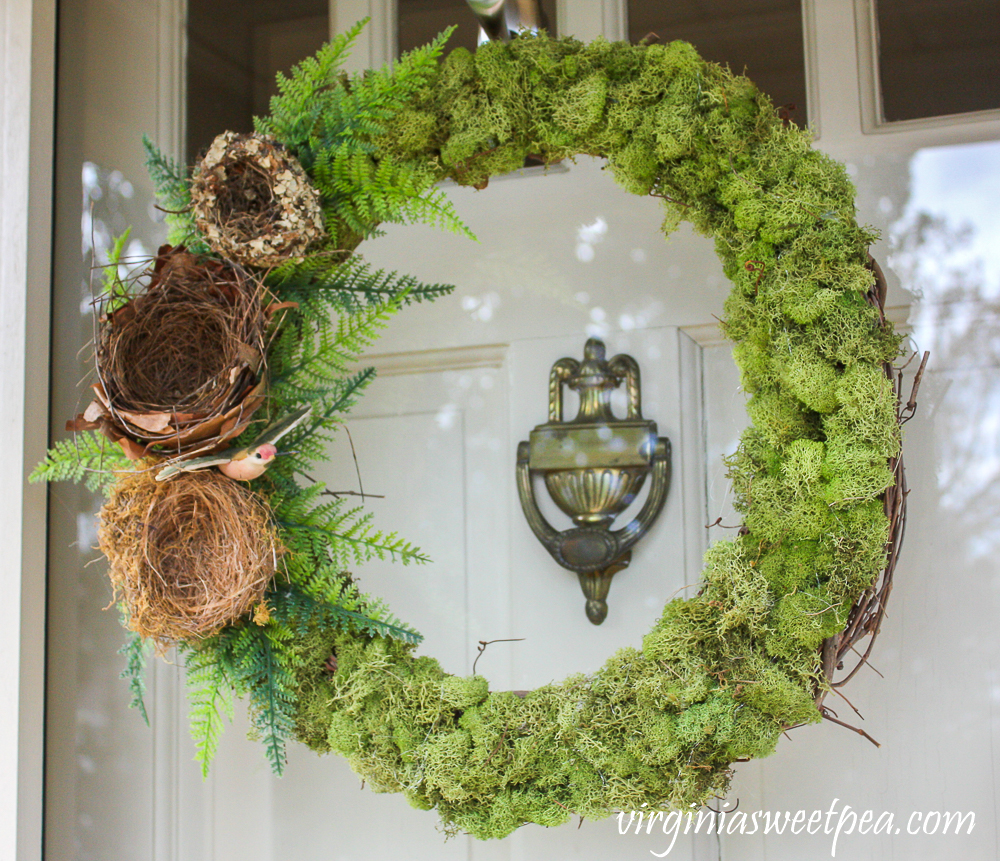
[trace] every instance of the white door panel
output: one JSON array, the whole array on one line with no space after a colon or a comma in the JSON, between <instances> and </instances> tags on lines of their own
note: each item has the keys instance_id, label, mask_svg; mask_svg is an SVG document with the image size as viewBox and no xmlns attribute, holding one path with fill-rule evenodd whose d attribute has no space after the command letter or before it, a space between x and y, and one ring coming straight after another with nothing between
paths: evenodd
<instances>
[{"instance_id":1,"label":"white door panel","mask_svg":"<svg viewBox=\"0 0 1000 861\"><path fill-rule=\"evenodd\" d=\"M616 648L641 645L641 639L661 613L668 596L684 585L684 539L680 486L683 476L675 474L666 504L648 534L636 545L630 567L615 575L608 598L609 614L601 626L593 626L585 616L583 595L576 575L558 566L531 531L524 518L514 492L508 500L515 522L511 537L511 593L515 609L511 635L527 639L510 647L515 661L515 687L525 689L560 680L569 674L597 670ZM620 352L632 355L639 363L642 374L643 416L657 421L659 434L671 439L675 473L683 445L679 431L680 404L678 334L675 327L616 334L607 338L608 357ZM578 335L518 342L511 348L511 389L510 434L518 440L526 440L532 427L547 421L548 373L553 363L564 355L582 359L583 337ZM539 506L551 524L562 531L573 524L548 498L542 480L536 480L535 491ZM646 488L615 524L623 527L640 508L647 492ZM566 398L564 418L573 419L576 409L575 399ZM507 456L507 469L513 472L513 448ZM616 414L625 415L621 403Z\"/></svg>"},{"instance_id":2,"label":"white door panel","mask_svg":"<svg viewBox=\"0 0 1000 861\"><path fill-rule=\"evenodd\" d=\"M375 380L354 412L330 449L330 460L312 474L333 490L358 490L358 470L366 493L386 495L364 501L379 528L397 531L432 557L433 562L415 567L377 561L353 568L362 588L384 597L394 611L426 636L418 651L436 657L449 672L470 673L479 641L515 637L524 642L492 644L479 660L476 671L490 679L493 690L533 688L573 673L595 671L617 647L639 644L670 595L685 584L686 532L682 498L683 481L702 482L698 439L685 439L681 431L681 380L690 357L689 340L675 328L667 327L609 337L609 350L630 352L648 370L643 378L644 416L658 418L660 434L671 437L675 475L666 507L650 533L638 547L631 567L615 577L607 622L597 628L587 621L577 576L558 567L530 531L521 513L513 480L516 442L547 417L548 368L563 355L582 355L583 335L521 340L502 348L464 352L467 367L456 367L449 351L376 357L389 375ZM614 852L620 839L615 821L585 824L580 832L526 827L499 844L482 844L462 836L443 845L434 814L412 810L402 798L360 791L358 778L340 761L293 748L285 778L273 783L270 823L275 858L346 859L378 857L503 859L553 857L602 858ZM243 756L220 757L214 773L217 799L233 795L249 779L246 763L260 758L250 742L239 742ZM570 522L548 501L545 512L559 529ZM572 399L567 398L567 417L574 415ZM436 371L435 358L450 368ZM475 365L485 354L487 367Z\"/></svg>"},{"instance_id":3,"label":"white door panel","mask_svg":"<svg viewBox=\"0 0 1000 861\"><path fill-rule=\"evenodd\" d=\"M719 317L729 288L709 239L695 235L687 224L666 240L660 230L663 214L657 200L626 194L613 181L600 160L581 156L576 163L544 174L540 169L493 179L484 191L444 184L459 215L478 238L478 242L426 226L384 225L386 236L360 246L359 254L379 267L407 272L426 282L456 285L456 291L451 298L409 309L393 320L377 346L377 352L403 352L566 336L581 337L579 352L586 335L668 326L711 324Z\"/></svg>"},{"instance_id":4,"label":"white door panel","mask_svg":"<svg viewBox=\"0 0 1000 861\"><path fill-rule=\"evenodd\" d=\"M346 425L353 442L365 491L386 496L364 501L379 529L397 532L433 559L429 564L406 566L390 561L376 561L352 568L362 589L384 598L397 616L416 627L425 637L420 651L440 659L447 671L464 674L471 669L475 643L485 632L470 631L469 609L484 603L475 593L481 588L490 606L505 591L492 585L505 580L506 506L502 505L504 473L496 467L505 454L506 432L503 423L506 396L503 369L475 368L464 370L398 375L374 381ZM358 479L347 434L339 431L328 462L315 473L331 490L358 490ZM491 532L496 541L485 540L478 528L470 534L470 521Z\"/></svg>"}]
</instances>

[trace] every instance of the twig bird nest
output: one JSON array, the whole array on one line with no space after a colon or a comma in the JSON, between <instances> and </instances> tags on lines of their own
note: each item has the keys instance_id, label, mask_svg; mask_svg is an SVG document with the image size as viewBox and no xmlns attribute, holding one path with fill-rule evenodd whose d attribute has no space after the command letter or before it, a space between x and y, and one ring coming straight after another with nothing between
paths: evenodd
<instances>
[{"instance_id":1,"label":"twig bird nest","mask_svg":"<svg viewBox=\"0 0 1000 861\"><path fill-rule=\"evenodd\" d=\"M97 382L93 387L96 397L85 412L67 426L74 430L100 428L110 439L120 443L128 456L134 459L153 453L189 457L215 452L248 426L254 413L264 401L264 365L267 312L263 305L263 287L243 270L218 260L191 255L182 247L163 246L152 268L148 289L104 317L96 338Z\"/></svg>"},{"instance_id":2,"label":"twig bird nest","mask_svg":"<svg viewBox=\"0 0 1000 861\"><path fill-rule=\"evenodd\" d=\"M299 162L273 139L262 135L226 132L216 137L192 177L191 195L196 223L212 249L224 257L248 266L271 267L290 257L300 256L310 244L324 235L319 192L310 182Z\"/></svg>"},{"instance_id":3,"label":"twig bird nest","mask_svg":"<svg viewBox=\"0 0 1000 861\"><path fill-rule=\"evenodd\" d=\"M144 638L152 638L163 648L178 641L209 636L237 620L261 602L276 569L279 545L266 503L256 494L214 471L183 473L171 482L157 482L150 470L141 470L121 477L100 512L99 546L110 561L110 576L118 598L126 604L130 627Z\"/></svg>"}]
</instances>

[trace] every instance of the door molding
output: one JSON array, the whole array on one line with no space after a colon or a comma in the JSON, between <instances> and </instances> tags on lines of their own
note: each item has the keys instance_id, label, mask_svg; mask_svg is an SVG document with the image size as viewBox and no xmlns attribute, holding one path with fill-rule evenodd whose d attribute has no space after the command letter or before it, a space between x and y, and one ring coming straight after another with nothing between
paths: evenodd
<instances>
[{"instance_id":1,"label":"door molding","mask_svg":"<svg viewBox=\"0 0 1000 861\"><path fill-rule=\"evenodd\" d=\"M186 32L187 0L158 0L157 64L158 78L157 106L158 122L156 132L158 146L183 164L185 160L186 121L187 43Z\"/></svg>"},{"instance_id":2,"label":"door molding","mask_svg":"<svg viewBox=\"0 0 1000 861\"><path fill-rule=\"evenodd\" d=\"M476 346L364 355L358 363L358 369L373 366L380 377L447 371L467 370L477 368L500 368L505 361L509 345L505 344L489 344Z\"/></svg>"}]
</instances>

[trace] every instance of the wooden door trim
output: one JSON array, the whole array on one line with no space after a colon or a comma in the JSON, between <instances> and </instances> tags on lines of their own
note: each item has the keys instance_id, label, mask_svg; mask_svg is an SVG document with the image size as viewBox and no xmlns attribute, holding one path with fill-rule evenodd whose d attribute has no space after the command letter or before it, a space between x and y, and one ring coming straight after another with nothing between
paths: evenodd
<instances>
[{"instance_id":1,"label":"wooden door trim","mask_svg":"<svg viewBox=\"0 0 1000 861\"><path fill-rule=\"evenodd\" d=\"M358 363L359 368L374 367L378 376L382 377L433 372L466 370L476 368L500 368L505 361L509 345L505 344L488 344L453 348L436 349L364 355Z\"/></svg>"},{"instance_id":2,"label":"wooden door trim","mask_svg":"<svg viewBox=\"0 0 1000 861\"><path fill-rule=\"evenodd\" d=\"M42 858L47 496L43 487L26 486L26 477L45 452L48 436L48 399L55 73L55 0L28 0L6 5L0 20L0 39L3 75L0 81L0 121L5 147L0 173L0 337L3 355L0 365L0 394L4 408L3 494L0 503L0 538L5 552L4 582L8 598L0 612L0 647L7 658L0 669L4 697L0 713L0 857L28 861Z\"/></svg>"}]
</instances>

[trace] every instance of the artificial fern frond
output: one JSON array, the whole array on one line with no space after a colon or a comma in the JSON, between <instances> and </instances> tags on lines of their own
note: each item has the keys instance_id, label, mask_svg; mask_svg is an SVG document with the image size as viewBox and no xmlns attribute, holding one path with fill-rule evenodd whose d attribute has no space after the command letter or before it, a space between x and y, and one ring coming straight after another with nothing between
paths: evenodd
<instances>
[{"instance_id":1,"label":"artificial fern frond","mask_svg":"<svg viewBox=\"0 0 1000 861\"><path fill-rule=\"evenodd\" d=\"M272 342L269 357L271 376L271 401L278 415L309 402L313 408L312 417L291 435L286 443L289 451L298 451L298 463L307 463L325 457L323 443L329 441L322 432L334 429L340 414L348 407L371 378L372 372L350 372L362 351L374 342L376 334L399 308L403 298L397 297L386 302L366 306L354 314L331 318L329 312L323 316L306 298L304 307L289 313L281 330Z\"/></svg>"},{"instance_id":2,"label":"artificial fern frond","mask_svg":"<svg viewBox=\"0 0 1000 861\"><path fill-rule=\"evenodd\" d=\"M187 693L190 706L190 731L196 747L195 759L200 764L203 776L207 776L210 765L215 756L224 727L224 718L233 719L234 713L233 687L214 649L204 648L199 650L190 651L186 664L187 676Z\"/></svg>"},{"instance_id":3,"label":"artificial fern frond","mask_svg":"<svg viewBox=\"0 0 1000 861\"><path fill-rule=\"evenodd\" d=\"M347 625L370 634L399 639L411 643L419 641L420 635L393 616L381 601L360 592L344 570L348 561L358 562L374 558L398 558L404 563L429 561L426 555L393 534L387 535L372 529L370 516L358 507L348 507L343 499L320 502L326 486L318 482L302 489L291 482L287 490L278 490L271 495L274 517L287 551L283 561L286 580L277 590L273 603L276 617L294 618L296 607L299 613L325 613L324 622L335 627Z\"/></svg>"},{"instance_id":4,"label":"artificial fern frond","mask_svg":"<svg viewBox=\"0 0 1000 861\"><path fill-rule=\"evenodd\" d=\"M195 224L191 206L190 183L189 171L173 159L165 155L151 140L147 135L143 135L143 145L146 155L146 167L153 182L161 209L165 212L165 220L169 228L168 242L173 245L184 244L193 253L204 253L209 250Z\"/></svg>"},{"instance_id":5,"label":"artificial fern frond","mask_svg":"<svg viewBox=\"0 0 1000 861\"><path fill-rule=\"evenodd\" d=\"M422 636L414 630L406 626L375 618L373 616L335 607L333 611L334 618L339 617L350 623L354 628L371 636L398 640L413 645L417 645L423 640Z\"/></svg>"},{"instance_id":6,"label":"artificial fern frond","mask_svg":"<svg viewBox=\"0 0 1000 861\"><path fill-rule=\"evenodd\" d=\"M254 119L257 132L272 135L292 150L321 193L324 219L334 247L351 248L347 238L372 236L381 221L405 222L424 221L472 236L443 192L430 190L438 178L434 169L421 159L398 162L376 158L375 138L386 133L386 122L402 110L433 75L451 28L425 47L404 54L394 67L349 76L339 71L345 55L367 21L336 37L314 56L293 67L290 77L278 75L279 94L270 101L271 116Z\"/></svg>"},{"instance_id":7,"label":"artificial fern frond","mask_svg":"<svg viewBox=\"0 0 1000 861\"><path fill-rule=\"evenodd\" d=\"M333 580L337 590L335 600L328 601L295 584L285 584L275 595L275 617L285 620L298 636L302 636L312 626L319 625L324 628L349 628L372 635L398 640L415 645L422 641L422 635L393 616L381 602L359 592L354 584L345 581L342 573Z\"/></svg>"},{"instance_id":8,"label":"artificial fern frond","mask_svg":"<svg viewBox=\"0 0 1000 861\"><path fill-rule=\"evenodd\" d=\"M187 171L173 159L163 153L152 141L148 135L144 135L142 141L146 156L146 168L154 184L156 194L163 204L171 209L179 210L187 208L191 202Z\"/></svg>"},{"instance_id":9,"label":"artificial fern frond","mask_svg":"<svg viewBox=\"0 0 1000 861\"><path fill-rule=\"evenodd\" d=\"M321 525L298 523L285 520L276 520L279 526L291 533L307 533L319 536L327 544L332 559L339 564L360 564L374 559L399 561L403 564L430 562L430 558L417 548L394 533L385 533L372 527L370 513L362 515L360 507L356 507L331 519L329 523Z\"/></svg>"},{"instance_id":10,"label":"artificial fern frond","mask_svg":"<svg viewBox=\"0 0 1000 861\"><path fill-rule=\"evenodd\" d=\"M307 58L292 68L290 77L279 72L277 76L278 94L270 98L270 116L253 118L256 132L274 136L294 151L305 169L309 171L312 165L310 142L322 126L324 112L330 110L331 99L337 98L333 89L338 80L338 73L356 40L370 19L366 18L356 24L344 33L338 34L321 48L314 56Z\"/></svg>"},{"instance_id":11,"label":"artificial fern frond","mask_svg":"<svg viewBox=\"0 0 1000 861\"><path fill-rule=\"evenodd\" d=\"M127 459L121 449L95 430L78 432L70 439L57 442L48 452L45 459L35 468L29 477L30 483L68 480L78 484L81 480L91 492L106 492L115 482L121 473L135 471L135 463Z\"/></svg>"},{"instance_id":12,"label":"artificial fern frond","mask_svg":"<svg viewBox=\"0 0 1000 861\"><path fill-rule=\"evenodd\" d=\"M432 300L451 293L454 289L453 285L420 283L415 277L381 269L376 270L356 254L344 262L337 256L325 253L319 253L285 261L268 274L267 284L282 301L298 302L300 312L307 318L329 314L333 308L353 313L365 306L395 299L406 305Z\"/></svg>"},{"instance_id":13,"label":"artificial fern frond","mask_svg":"<svg viewBox=\"0 0 1000 861\"><path fill-rule=\"evenodd\" d=\"M325 205L332 214L341 219L354 231L364 237L368 237L380 222L412 223L425 222L475 239L474 235L460 219L443 191L432 188L437 177L429 166L408 161L397 162L387 159L377 160L362 147L339 146L322 150L316 155L313 174L317 187L326 193Z\"/></svg>"},{"instance_id":14,"label":"artificial fern frond","mask_svg":"<svg viewBox=\"0 0 1000 861\"><path fill-rule=\"evenodd\" d=\"M129 707L137 709L148 727L149 720L144 701L146 687L145 682L145 671L147 658L151 647L142 637L129 629L125 643L118 652L126 658L126 666L120 674L120 678L127 680L131 696Z\"/></svg>"},{"instance_id":15,"label":"artificial fern frond","mask_svg":"<svg viewBox=\"0 0 1000 861\"><path fill-rule=\"evenodd\" d=\"M251 721L265 748L265 753L274 773L281 777L284 768L286 742L292 735L295 724L294 677L289 666L287 654L280 646L291 637L291 631L280 627L273 620L263 627L251 624L241 627L233 645L233 666L237 674L238 690L249 694Z\"/></svg>"}]
</instances>

